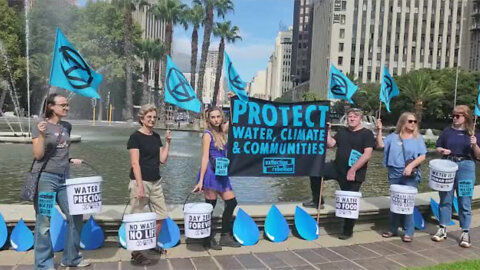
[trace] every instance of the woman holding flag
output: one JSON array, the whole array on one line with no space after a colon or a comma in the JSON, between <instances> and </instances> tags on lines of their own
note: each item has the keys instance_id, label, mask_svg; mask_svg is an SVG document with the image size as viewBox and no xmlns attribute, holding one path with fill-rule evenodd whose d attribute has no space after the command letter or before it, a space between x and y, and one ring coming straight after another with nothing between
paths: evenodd
<instances>
[{"instance_id":1,"label":"woman holding flag","mask_svg":"<svg viewBox=\"0 0 480 270\"><path fill-rule=\"evenodd\" d=\"M203 136L202 143L202 155L201 166L197 180L197 184L193 190L193 192L203 191L205 196L205 201L210 204L215 208L217 201L217 195L218 193L225 202L225 206L222 218L222 231L219 245L215 240L213 232L210 237L205 239L204 246L216 250L221 250L221 246L238 247L242 246L236 242L230 234L232 230L231 224L233 213L237 203L228 175L217 172L218 164L226 159L227 147L228 122L223 121L225 118L222 111L216 107L212 107L206 111L207 128Z\"/></svg>"},{"instance_id":2,"label":"woman holding flag","mask_svg":"<svg viewBox=\"0 0 480 270\"><path fill-rule=\"evenodd\" d=\"M82 163L82 160L69 158L71 124L61 120L68 115L69 105L67 98L54 93L49 95L46 100L45 116L45 120L40 122L32 131L32 140L34 161L32 165L32 171L40 173L37 190L34 200L34 207L36 212L35 237L34 253L35 255L35 264L34 269L54 269L54 252L52 243L50 237L50 221L52 208L48 209L44 208L45 203L40 203L40 197L45 198L46 195L53 199L53 203L46 204L54 207L56 201L68 220L67 230L65 240L65 246L61 263L62 266L78 267L86 267L90 265L88 261L84 259L80 253L80 247L81 231L83 224L83 215L69 215L68 201L65 182L69 175L70 163L78 165Z\"/></svg>"},{"instance_id":3,"label":"woman holding flag","mask_svg":"<svg viewBox=\"0 0 480 270\"><path fill-rule=\"evenodd\" d=\"M451 191L445 192L439 191L440 200L439 209L439 228L437 232L431 239L436 242L444 241L447 237L447 232L446 225L450 223L452 214L452 203L455 189L458 197L459 215L460 224L462 231L459 246L467 248L471 246L471 241L469 231L471 220L471 203L473 192L473 186L475 182L475 164L474 160L480 158L480 135L478 132L474 133L474 125L473 116L470 108L465 105L459 105L454 108L453 113L453 123L442 132L436 143L436 151L444 156L443 158L455 162L458 166L454 182L454 187Z\"/></svg>"},{"instance_id":4,"label":"woman holding flag","mask_svg":"<svg viewBox=\"0 0 480 270\"><path fill-rule=\"evenodd\" d=\"M382 124L381 119L377 119L377 148L384 148L384 157L383 164L388 170L388 179L390 185L402 185L411 186L416 188L421 179L421 173L419 169L420 164L425 160L427 151L425 143L422 137L419 133L419 129L416 117L413 113L408 112L404 112L398 119L395 132L389 135L383 140L382 135ZM402 224L404 235L401 239L405 242L412 242L414 231L414 219L413 214L407 215L403 215L390 212L389 227L389 231L382 234L383 237L388 238L398 235L398 228L401 222Z\"/></svg>"}]
</instances>

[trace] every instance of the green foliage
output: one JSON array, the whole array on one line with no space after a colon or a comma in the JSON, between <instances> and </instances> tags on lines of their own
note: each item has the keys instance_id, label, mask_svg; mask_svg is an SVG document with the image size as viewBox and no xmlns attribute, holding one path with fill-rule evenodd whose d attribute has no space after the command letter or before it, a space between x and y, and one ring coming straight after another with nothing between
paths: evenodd
<instances>
[{"instance_id":1,"label":"green foliage","mask_svg":"<svg viewBox=\"0 0 480 270\"><path fill-rule=\"evenodd\" d=\"M303 101L313 101L320 100L320 99L317 95L316 93L312 92L308 91L310 92L305 92L302 96Z\"/></svg>"},{"instance_id":2,"label":"green foliage","mask_svg":"<svg viewBox=\"0 0 480 270\"><path fill-rule=\"evenodd\" d=\"M408 269L415 270L463 270L480 269L480 260L465 260L467 261L462 261L453 263L434 265L436 266L431 266L419 268L410 268Z\"/></svg>"},{"instance_id":3,"label":"green foliage","mask_svg":"<svg viewBox=\"0 0 480 270\"><path fill-rule=\"evenodd\" d=\"M10 8L8 5L7 0L0 0L0 76L0 81L3 80L12 83L7 67L7 64L10 68L13 79L13 83L17 88L21 85L25 75L25 60L21 53L21 49L23 49L23 43L22 36L23 29L21 28L21 24L18 18L22 17L21 14L17 14L14 9ZM21 97L26 95L26 90L24 89L19 93ZM6 55L8 63L4 60ZM0 94L4 89L0 89ZM6 101L10 102L9 97ZM3 104L0 104L0 110L1 108Z\"/></svg>"}]
</instances>

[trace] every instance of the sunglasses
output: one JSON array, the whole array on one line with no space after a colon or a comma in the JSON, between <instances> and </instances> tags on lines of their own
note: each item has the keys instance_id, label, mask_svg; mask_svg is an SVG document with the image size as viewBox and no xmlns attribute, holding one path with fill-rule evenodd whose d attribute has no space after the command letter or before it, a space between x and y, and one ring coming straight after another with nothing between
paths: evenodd
<instances>
[{"instance_id":1,"label":"sunglasses","mask_svg":"<svg viewBox=\"0 0 480 270\"><path fill-rule=\"evenodd\" d=\"M412 124L413 123L417 124L418 121L416 120L408 120L408 123Z\"/></svg>"},{"instance_id":2,"label":"sunglasses","mask_svg":"<svg viewBox=\"0 0 480 270\"><path fill-rule=\"evenodd\" d=\"M454 113L453 118L459 118L464 115L461 114L455 114Z\"/></svg>"}]
</instances>

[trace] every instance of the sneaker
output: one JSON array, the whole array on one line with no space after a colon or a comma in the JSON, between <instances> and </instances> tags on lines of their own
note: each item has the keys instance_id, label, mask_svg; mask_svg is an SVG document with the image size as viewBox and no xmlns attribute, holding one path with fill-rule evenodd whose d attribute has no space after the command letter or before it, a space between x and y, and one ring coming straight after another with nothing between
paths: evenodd
<instances>
[{"instance_id":1,"label":"sneaker","mask_svg":"<svg viewBox=\"0 0 480 270\"><path fill-rule=\"evenodd\" d=\"M232 236L230 234L226 233L227 234L222 234L219 242L221 246L234 247L234 248L241 247L241 244L234 240Z\"/></svg>"},{"instance_id":2,"label":"sneaker","mask_svg":"<svg viewBox=\"0 0 480 270\"><path fill-rule=\"evenodd\" d=\"M471 241L469 235L469 233L467 232L462 232L460 239L460 243L459 244L461 247L468 248L471 246Z\"/></svg>"},{"instance_id":3,"label":"sneaker","mask_svg":"<svg viewBox=\"0 0 480 270\"><path fill-rule=\"evenodd\" d=\"M82 259L82 261L76 265L67 265L62 262L61 265L63 267L86 267L90 266L91 263L87 260L86 259Z\"/></svg>"},{"instance_id":4,"label":"sneaker","mask_svg":"<svg viewBox=\"0 0 480 270\"><path fill-rule=\"evenodd\" d=\"M447 239L447 231L445 227L441 227L437 230L436 234L431 237L432 241L439 242L444 240Z\"/></svg>"}]
</instances>

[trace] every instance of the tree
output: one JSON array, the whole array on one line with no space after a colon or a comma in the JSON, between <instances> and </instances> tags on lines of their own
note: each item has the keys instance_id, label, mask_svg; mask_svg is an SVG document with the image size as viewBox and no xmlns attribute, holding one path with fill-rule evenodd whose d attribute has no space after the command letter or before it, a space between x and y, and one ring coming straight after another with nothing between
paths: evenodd
<instances>
[{"instance_id":1,"label":"tree","mask_svg":"<svg viewBox=\"0 0 480 270\"><path fill-rule=\"evenodd\" d=\"M194 2L194 5L189 11L186 19L187 23L191 24L193 28L192 32L191 41L191 67L190 71L191 75L190 82L192 87L196 90L196 70L198 54L198 29L202 24L204 16L205 18L205 13L204 9L202 5Z\"/></svg>"},{"instance_id":2,"label":"tree","mask_svg":"<svg viewBox=\"0 0 480 270\"><path fill-rule=\"evenodd\" d=\"M0 24L0 79L6 79L10 88L11 88L15 85L18 90L20 90L19 85L23 80L25 73L25 60L21 54L22 44L20 36L21 28L18 15L11 7L10 9L6 0L0 0ZM2 94L3 98L0 98L0 111L3 107L4 101L6 100L4 95L8 88L4 88ZM21 94L26 92L24 89Z\"/></svg>"},{"instance_id":3,"label":"tree","mask_svg":"<svg viewBox=\"0 0 480 270\"><path fill-rule=\"evenodd\" d=\"M224 18L229 11L233 11L234 6L231 0L194 0L195 3L202 4L204 8L205 12L205 16L203 24L204 26L204 34L202 46L201 59L200 63L198 85L197 91L197 95L202 101L203 97L203 87L205 70L210 42L211 35L214 21L214 11L216 11L218 17Z\"/></svg>"},{"instance_id":4,"label":"tree","mask_svg":"<svg viewBox=\"0 0 480 270\"><path fill-rule=\"evenodd\" d=\"M148 4L148 2L144 0L113 0L113 3L122 8L124 12L124 53L126 60L125 64L126 80L126 107L124 111L124 118L128 121L133 121L133 80L132 75L133 71L132 68L134 60L133 55L133 42L132 38L134 23L133 24L132 11L133 11Z\"/></svg>"},{"instance_id":5,"label":"tree","mask_svg":"<svg viewBox=\"0 0 480 270\"><path fill-rule=\"evenodd\" d=\"M183 4L178 0L157 0L157 2L151 7L151 11L155 17L162 20L166 22L165 33L165 46L166 48L162 63L164 68L161 69L166 71L167 55L171 55L171 51L173 36L173 26L179 23L184 23L183 15L187 6ZM164 104L165 84L165 76L161 77L163 89L160 99L161 104L160 108L165 108ZM166 118L165 112L161 112Z\"/></svg>"},{"instance_id":6,"label":"tree","mask_svg":"<svg viewBox=\"0 0 480 270\"><path fill-rule=\"evenodd\" d=\"M224 57L225 41L229 43L233 43L237 40L241 40L241 37L238 35L239 29L237 26L231 26L231 21L227 21L222 23L217 23L213 31L215 36L220 38L217 62L214 90L212 104L214 106L216 106L217 102L221 76Z\"/></svg>"},{"instance_id":7,"label":"tree","mask_svg":"<svg viewBox=\"0 0 480 270\"><path fill-rule=\"evenodd\" d=\"M414 110L418 121L421 122L423 114L424 106L424 101L432 100L443 95L444 92L442 88L438 87L437 82L432 80L428 73L423 70L417 70L409 73L403 76L399 77L399 83L398 83L401 92L404 97L410 100L414 103Z\"/></svg>"},{"instance_id":8,"label":"tree","mask_svg":"<svg viewBox=\"0 0 480 270\"><path fill-rule=\"evenodd\" d=\"M141 103L144 104L150 103L150 91L148 85L150 70L149 68L151 59L155 62L155 75L158 73L157 64L164 55L165 53L165 47L164 43L159 40L143 40L136 43L135 48L135 54L140 57L143 61L143 73L142 75L143 87ZM155 83L157 87L158 85L158 79L156 75L155 77ZM158 88L154 89L158 93Z\"/></svg>"}]
</instances>

